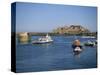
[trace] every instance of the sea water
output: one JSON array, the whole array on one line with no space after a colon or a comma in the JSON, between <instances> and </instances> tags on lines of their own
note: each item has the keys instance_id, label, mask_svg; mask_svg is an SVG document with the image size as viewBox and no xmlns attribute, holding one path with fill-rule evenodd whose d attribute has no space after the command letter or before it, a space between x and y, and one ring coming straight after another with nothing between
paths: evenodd
<instances>
[{"instance_id":1,"label":"sea water","mask_svg":"<svg viewBox=\"0 0 100 75\"><path fill-rule=\"evenodd\" d=\"M21 43L17 41L19 40L16 40L16 72L26 72L43 71L60 70L76 69L91 68L96 68L97 66L97 46L91 47L87 47L83 46L83 51L78 55L74 55L72 47L72 43L76 38L73 37L75 36L51 36L54 41L52 43L40 44L32 44L32 40L35 40L41 37L42 36L31 36L31 41L27 43ZM77 36L77 40L78 39L83 43L89 40L93 41L97 39L93 38L83 38L79 36Z\"/></svg>"}]
</instances>

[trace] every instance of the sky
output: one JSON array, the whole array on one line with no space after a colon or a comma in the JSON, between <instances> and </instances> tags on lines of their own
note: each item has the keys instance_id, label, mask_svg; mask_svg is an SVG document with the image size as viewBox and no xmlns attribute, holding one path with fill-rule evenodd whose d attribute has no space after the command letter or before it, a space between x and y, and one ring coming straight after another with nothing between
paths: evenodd
<instances>
[{"instance_id":1,"label":"sky","mask_svg":"<svg viewBox=\"0 0 100 75\"><path fill-rule=\"evenodd\" d=\"M18 2L17 4L16 2L16 32L51 32L52 30L57 28L58 27L66 26L75 25L80 25L88 29L93 32L96 31L97 31L97 7L83 6L66 5L53 4L49 4L33 3L22 3Z\"/></svg>"}]
</instances>

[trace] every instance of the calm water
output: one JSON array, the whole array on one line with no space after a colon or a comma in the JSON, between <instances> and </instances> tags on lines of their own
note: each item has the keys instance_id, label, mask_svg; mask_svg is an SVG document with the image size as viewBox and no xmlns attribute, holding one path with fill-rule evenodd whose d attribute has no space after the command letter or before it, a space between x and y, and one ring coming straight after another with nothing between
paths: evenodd
<instances>
[{"instance_id":1,"label":"calm water","mask_svg":"<svg viewBox=\"0 0 100 75\"><path fill-rule=\"evenodd\" d=\"M97 54L97 47L84 47L84 51L77 56L73 55L73 51L71 47L72 43L74 39L74 36L52 36L52 38L54 41L53 43L45 44L31 44L31 42L26 44L18 43L17 41L16 57L16 71L18 72L22 72L39 71L56 70L60 70L73 69L90 68L96 68L97 64L96 56ZM88 40L96 40L94 39L87 39L79 37L76 38L79 38L81 42L84 42ZM42 36L32 36L31 39L33 40L38 38Z\"/></svg>"}]
</instances>

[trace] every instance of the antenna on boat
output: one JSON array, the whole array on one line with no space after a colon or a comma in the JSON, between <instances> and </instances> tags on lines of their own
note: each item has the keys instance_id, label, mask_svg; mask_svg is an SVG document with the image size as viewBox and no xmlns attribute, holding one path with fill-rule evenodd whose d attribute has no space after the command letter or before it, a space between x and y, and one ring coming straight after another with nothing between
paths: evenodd
<instances>
[{"instance_id":1,"label":"antenna on boat","mask_svg":"<svg viewBox=\"0 0 100 75\"><path fill-rule=\"evenodd\" d=\"M46 38L47 37L49 36L47 32Z\"/></svg>"}]
</instances>

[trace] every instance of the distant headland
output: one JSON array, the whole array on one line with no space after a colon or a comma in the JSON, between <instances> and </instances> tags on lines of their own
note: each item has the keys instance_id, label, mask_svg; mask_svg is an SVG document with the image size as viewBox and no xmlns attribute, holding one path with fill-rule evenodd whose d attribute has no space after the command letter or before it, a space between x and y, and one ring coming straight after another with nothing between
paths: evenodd
<instances>
[{"instance_id":1,"label":"distant headland","mask_svg":"<svg viewBox=\"0 0 100 75\"><path fill-rule=\"evenodd\" d=\"M67 26L58 27L52 30L51 32L28 32L27 31L28 35L46 35L48 33L52 36L53 35L67 35L65 36L73 35L86 36L97 36L97 32L92 32L87 28L84 27L80 25L71 25L69 26L65 25ZM18 33L15 34L19 35L27 32L18 32Z\"/></svg>"}]
</instances>

